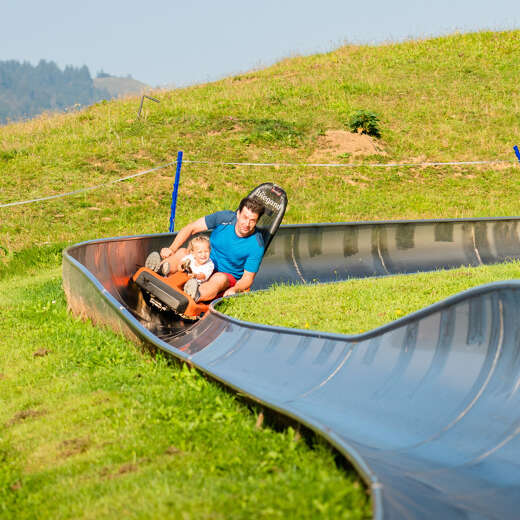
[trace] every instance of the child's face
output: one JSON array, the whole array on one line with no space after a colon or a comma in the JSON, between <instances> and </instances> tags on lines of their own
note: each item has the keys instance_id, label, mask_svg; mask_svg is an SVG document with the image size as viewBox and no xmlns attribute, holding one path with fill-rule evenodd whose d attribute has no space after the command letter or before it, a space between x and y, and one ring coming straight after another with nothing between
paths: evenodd
<instances>
[{"instance_id":1,"label":"child's face","mask_svg":"<svg viewBox=\"0 0 520 520\"><path fill-rule=\"evenodd\" d=\"M210 248L208 244L204 242L197 242L193 244L193 250L192 254L198 264L201 265L207 262L209 258L210 254Z\"/></svg>"}]
</instances>

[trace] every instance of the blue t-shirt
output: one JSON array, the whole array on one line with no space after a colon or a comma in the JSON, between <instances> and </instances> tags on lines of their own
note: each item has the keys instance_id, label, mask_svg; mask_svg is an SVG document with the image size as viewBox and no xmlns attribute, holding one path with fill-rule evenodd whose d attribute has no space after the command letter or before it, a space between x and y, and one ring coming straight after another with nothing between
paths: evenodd
<instances>
[{"instance_id":1,"label":"blue t-shirt","mask_svg":"<svg viewBox=\"0 0 520 520\"><path fill-rule=\"evenodd\" d=\"M215 265L215 271L228 273L234 276L238 280L242 277L244 270L255 274L258 270L264 253L264 241L261 233L257 231L247 237L240 237L236 235L235 228L237 218L236 213L229 210L214 213L205 217L205 221L208 229L212 231L210 239L211 249L210 257Z\"/></svg>"}]
</instances>

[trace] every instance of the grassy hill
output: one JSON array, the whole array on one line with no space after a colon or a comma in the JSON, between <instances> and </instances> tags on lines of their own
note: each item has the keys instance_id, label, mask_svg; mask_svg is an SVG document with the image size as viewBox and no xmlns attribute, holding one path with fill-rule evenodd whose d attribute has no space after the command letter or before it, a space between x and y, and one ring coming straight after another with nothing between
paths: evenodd
<instances>
[{"instance_id":1,"label":"grassy hill","mask_svg":"<svg viewBox=\"0 0 520 520\"><path fill-rule=\"evenodd\" d=\"M100 103L76 114L41 118L0 128L0 204L63 192L107 182L175 159L180 148L189 160L265 162L308 162L326 130L343 129L353 109L374 110L381 119L382 138L378 141L386 155L344 158L332 155L320 162L406 162L493 159L513 159L512 146L520 140L520 129L516 123L520 100L517 78L520 66L517 59L520 31L497 33L485 32L381 46L347 46L327 54L285 60L272 67L212 83L178 90L153 93L162 103L145 103L142 120L135 120L140 98ZM232 167L215 164L185 164L181 185L178 224L214 209L235 205L239 197L257 182L272 179L286 187L291 201L286 222L337 221L367 219L515 215L520 186L516 179L518 167L513 161L507 166L369 169ZM0 245L12 252L56 242L70 242L94 237L166 230L173 172L172 168L81 196L1 210Z\"/></svg>"},{"instance_id":2,"label":"grassy hill","mask_svg":"<svg viewBox=\"0 0 520 520\"><path fill-rule=\"evenodd\" d=\"M290 202L285 223L410 218L517 215L520 186L512 146L520 142L518 72L519 31L495 33L485 32L379 46L345 46L331 53L285 60L269 68L194 87L153 93L161 104L145 103L142 119L136 120L140 97L100 103L78 113L42 117L0 128L0 205L95 186L174 160L180 148L192 162L183 166L177 221L178 227L213 210L234 207L242 195L260 182L274 180L286 188ZM68 315L60 285L59 267L63 245L93 238L167 230L174 167L74 196L0 209L0 325L6 355L0 360L0 422L6 431L0 435L0 515L20 518L40 515L58 517L109 517L123 512L137 517L185 510L188 517L221 517L231 507L233 517L263 516L271 518L304 510L308 516L364 518L369 514L365 495L354 475L335 468L332 453L325 448L309 449L293 431L259 427L259 415L195 373L170 367L161 357L153 360L110 332L96 329ZM374 111L380 117L381 137L363 146L345 131L350 114L359 109ZM366 163L471 160L509 160L498 165L370 168ZM352 168L230 166L221 162L339 163L363 165ZM331 146L332 135L358 145L348 148Z\"/></svg>"},{"instance_id":3,"label":"grassy hill","mask_svg":"<svg viewBox=\"0 0 520 520\"><path fill-rule=\"evenodd\" d=\"M106 90L113 97L119 97L131 94L140 94L144 91L150 89L150 87L144 83L129 77L121 77L106 75L102 77L97 77L93 79L94 84L96 88Z\"/></svg>"}]
</instances>

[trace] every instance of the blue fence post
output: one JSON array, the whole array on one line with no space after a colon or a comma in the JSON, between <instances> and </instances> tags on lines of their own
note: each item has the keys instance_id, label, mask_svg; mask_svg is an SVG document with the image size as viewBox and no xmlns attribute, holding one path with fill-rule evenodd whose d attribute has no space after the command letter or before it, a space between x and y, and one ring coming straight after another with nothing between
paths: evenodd
<instances>
[{"instance_id":1,"label":"blue fence post","mask_svg":"<svg viewBox=\"0 0 520 520\"><path fill-rule=\"evenodd\" d=\"M516 144L513 148L516 156L520 163L520 153L519 149L517 145Z\"/></svg>"},{"instance_id":2,"label":"blue fence post","mask_svg":"<svg viewBox=\"0 0 520 520\"><path fill-rule=\"evenodd\" d=\"M169 225L169 231L174 232L176 207L178 191L179 182L182 163L183 152L178 150L177 160L177 164L175 177L174 186L172 194L172 198L171 211Z\"/></svg>"}]
</instances>

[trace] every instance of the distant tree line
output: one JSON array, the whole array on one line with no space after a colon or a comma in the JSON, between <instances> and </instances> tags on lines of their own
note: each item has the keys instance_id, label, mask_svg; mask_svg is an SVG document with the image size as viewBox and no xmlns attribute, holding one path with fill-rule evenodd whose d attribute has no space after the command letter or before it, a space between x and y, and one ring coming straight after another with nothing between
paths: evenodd
<instances>
[{"instance_id":1,"label":"distant tree line","mask_svg":"<svg viewBox=\"0 0 520 520\"><path fill-rule=\"evenodd\" d=\"M110 95L107 90L95 88L90 72L86 66L76 68L72 66L66 66L62 72L55 62L42 60L35 67L27 62L21 63L14 60L0 61L0 124L4 124L8 121L30 118L45 111L60 111L77 106L87 106L104 99L110 99Z\"/></svg>"}]
</instances>

